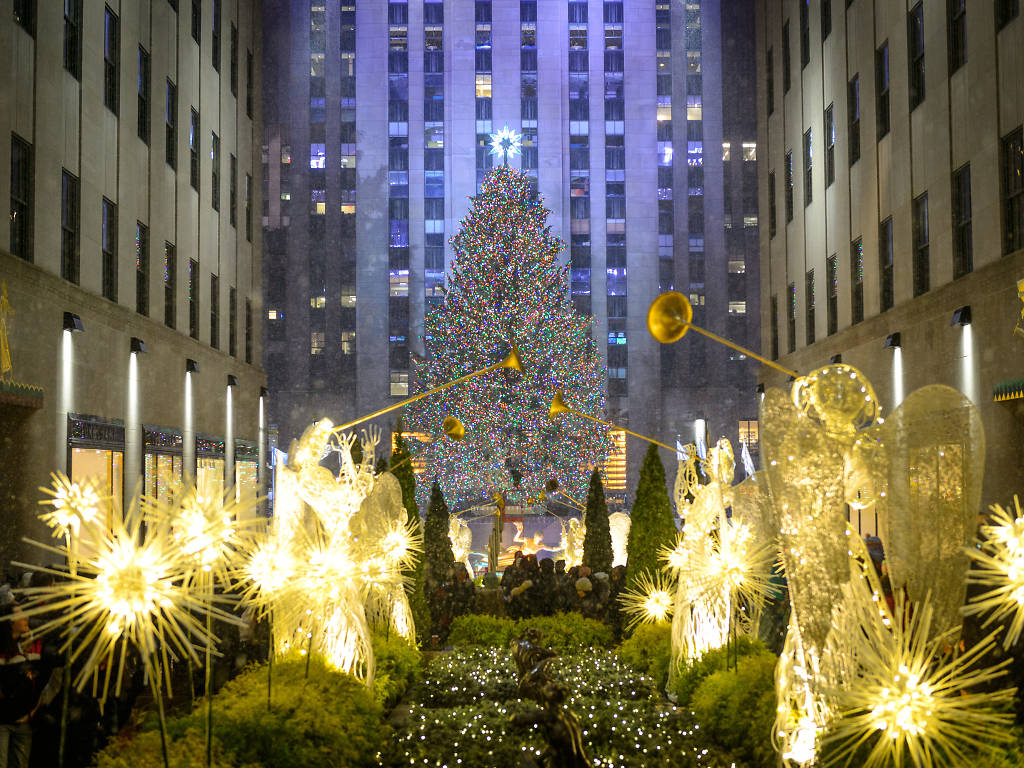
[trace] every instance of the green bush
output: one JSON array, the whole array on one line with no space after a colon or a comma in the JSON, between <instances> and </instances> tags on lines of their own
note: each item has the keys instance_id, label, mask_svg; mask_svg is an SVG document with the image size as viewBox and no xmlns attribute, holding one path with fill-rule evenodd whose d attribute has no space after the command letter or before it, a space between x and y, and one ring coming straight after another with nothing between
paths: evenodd
<instances>
[{"instance_id":1,"label":"green bush","mask_svg":"<svg viewBox=\"0 0 1024 768\"><path fill-rule=\"evenodd\" d=\"M411 685L419 679L422 660L422 656L418 649L409 644L405 639L395 633L387 637L374 634L372 640L376 669L374 681L374 696L385 709L391 709L402 697Z\"/></svg>"},{"instance_id":2,"label":"green bush","mask_svg":"<svg viewBox=\"0 0 1024 768\"><path fill-rule=\"evenodd\" d=\"M696 689L691 700L691 706L705 736L732 753L732 758L736 763L767 768L776 765L776 755L771 743L771 736L776 714L776 704L774 674L777 658L769 651L760 651L739 658L736 669L716 671L705 678Z\"/></svg>"},{"instance_id":3,"label":"green bush","mask_svg":"<svg viewBox=\"0 0 1024 768\"><path fill-rule=\"evenodd\" d=\"M382 720L383 710L370 690L354 678L329 668L322 660L312 658L308 680L305 676L305 659L295 657L273 665L273 704L267 709L266 666L250 668L225 685L214 697L214 736L224 757L217 765L226 768L301 768L321 765L350 768L376 765L375 757L391 733ZM188 754L202 759L206 708L201 700L191 714L167 720L171 751L182 768L190 765ZM118 742L103 750L96 763L103 768L149 768L133 755L160 754L158 726L152 717L147 719L147 730L129 742Z\"/></svg>"},{"instance_id":4,"label":"green bush","mask_svg":"<svg viewBox=\"0 0 1024 768\"><path fill-rule=\"evenodd\" d=\"M618 648L618 652L625 662L654 679L659 689L664 689L667 683L671 652L671 624L663 622L661 623L640 625L629 639L625 640Z\"/></svg>"},{"instance_id":5,"label":"green bush","mask_svg":"<svg viewBox=\"0 0 1024 768\"><path fill-rule=\"evenodd\" d=\"M159 730L151 730L120 736L96 756L93 764L95 768L164 768ZM205 731L194 729L188 730L169 746L168 755L171 768L205 768ZM232 755L226 753L219 741L214 739L213 762L219 768L262 768L256 763L238 763Z\"/></svg>"},{"instance_id":6,"label":"green bush","mask_svg":"<svg viewBox=\"0 0 1024 768\"><path fill-rule=\"evenodd\" d=\"M741 635L736 640L735 646L710 650L697 661L682 665L678 671L670 689L675 695L678 706L687 706L699 685L709 675L720 670L724 670L731 655L737 656L741 659L752 654L762 653L766 650L761 642Z\"/></svg>"},{"instance_id":7,"label":"green bush","mask_svg":"<svg viewBox=\"0 0 1024 768\"><path fill-rule=\"evenodd\" d=\"M482 614L469 614L458 617L452 622L449 643L456 648L470 646L505 647L528 628L537 628L542 634L542 644L551 648L560 654L588 647L609 647L613 641L612 629L601 622L586 618L577 613L560 614L552 616L541 616L517 620L494 617Z\"/></svg>"}]
</instances>

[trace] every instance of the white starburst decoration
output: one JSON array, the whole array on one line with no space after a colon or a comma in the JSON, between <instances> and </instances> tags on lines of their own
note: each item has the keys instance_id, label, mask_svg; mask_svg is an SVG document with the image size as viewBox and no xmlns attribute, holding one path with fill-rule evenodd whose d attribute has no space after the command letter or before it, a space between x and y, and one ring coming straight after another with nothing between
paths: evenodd
<instances>
[{"instance_id":1,"label":"white starburst decoration","mask_svg":"<svg viewBox=\"0 0 1024 768\"><path fill-rule=\"evenodd\" d=\"M491 142L490 154L499 157L503 162L507 163L508 159L517 155L521 154L522 135L517 133L506 125L500 129L497 133L490 134Z\"/></svg>"},{"instance_id":2,"label":"white starburst decoration","mask_svg":"<svg viewBox=\"0 0 1024 768\"><path fill-rule=\"evenodd\" d=\"M983 626L999 622L1010 623L1003 639L1004 648L1008 648L1017 642L1024 630L1024 517L1018 497L1014 496L1015 510L1007 509L997 504L990 507L992 514L988 523L980 527L982 539L976 548L967 549L967 554L976 564L968 574L968 582L988 589L971 598L970 604L961 610L966 615L990 613Z\"/></svg>"}]
</instances>

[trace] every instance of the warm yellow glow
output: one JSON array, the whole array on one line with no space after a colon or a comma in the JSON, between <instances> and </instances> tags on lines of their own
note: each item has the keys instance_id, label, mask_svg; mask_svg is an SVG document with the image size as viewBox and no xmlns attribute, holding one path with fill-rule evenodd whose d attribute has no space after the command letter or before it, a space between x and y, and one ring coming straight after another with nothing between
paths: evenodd
<instances>
[{"instance_id":1,"label":"warm yellow glow","mask_svg":"<svg viewBox=\"0 0 1024 768\"><path fill-rule=\"evenodd\" d=\"M584 543L586 528L584 522L578 518L570 518L567 523L563 520L559 547L567 570L583 563Z\"/></svg>"},{"instance_id":2,"label":"warm yellow glow","mask_svg":"<svg viewBox=\"0 0 1024 768\"><path fill-rule=\"evenodd\" d=\"M628 626L632 627L641 624L667 621L673 613L674 603L675 584L660 575L652 577L644 572L637 580L634 587L621 593L619 599L623 611L629 618Z\"/></svg>"},{"instance_id":3,"label":"warm yellow glow","mask_svg":"<svg viewBox=\"0 0 1024 768\"><path fill-rule=\"evenodd\" d=\"M1003 647L1008 648L1019 640L1024 624L1024 518L1018 497L1014 496L1015 513L999 505L992 505L990 522L980 527L981 539L978 547L965 550L976 566L968 572L968 582L988 589L974 596L964 611L967 615L991 612L983 626L1009 619L1009 626L1003 638Z\"/></svg>"},{"instance_id":4,"label":"warm yellow glow","mask_svg":"<svg viewBox=\"0 0 1024 768\"><path fill-rule=\"evenodd\" d=\"M42 521L52 528L55 537L64 537L77 534L82 523L94 523L109 500L102 496L93 482L88 479L80 483L71 481L65 474L59 472L51 475L53 485L39 489L53 498L41 500L40 505L53 507L51 511L38 515Z\"/></svg>"},{"instance_id":5,"label":"warm yellow glow","mask_svg":"<svg viewBox=\"0 0 1024 768\"><path fill-rule=\"evenodd\" d=\"M627 468L627 448L626 433L620 429L611 429L608 434L612 444L612 448L608 453L606 459L600 464L603 472L605 490L609 492L621 492L626 490Z\"/></svg>"}]
</instances>

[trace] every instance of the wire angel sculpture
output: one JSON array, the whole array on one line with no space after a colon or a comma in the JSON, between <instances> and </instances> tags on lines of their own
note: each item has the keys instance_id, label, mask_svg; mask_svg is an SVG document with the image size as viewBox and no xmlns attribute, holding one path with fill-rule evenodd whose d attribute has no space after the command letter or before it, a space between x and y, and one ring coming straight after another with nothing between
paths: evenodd
<instances>
[{"instance_id":1,"label":"wire angel sculpture","mask_svg":"<svg viewBox=\"0 0 1024 768\"><path fill-rule=\"evenodd\" d=\"M566 570L583 563L584 547L586 528L584 521L579 518L574 517L562 522L559 548L565 561Z\"/></svg>"},{"instance_id":2,"label":"wire angel sculpture","mask_svg":"<svg viewBox=\"0 0 1024 768\"><path fill-rule=\"evenodd\" d=\"M469 557L472 545L472 533L467 522L456 512L449 515L449 530L448 535L451 543L453 555L456 563L462 565L466 570L470 579L474 579L474 572Z\"/></svg>"}]
</instances>

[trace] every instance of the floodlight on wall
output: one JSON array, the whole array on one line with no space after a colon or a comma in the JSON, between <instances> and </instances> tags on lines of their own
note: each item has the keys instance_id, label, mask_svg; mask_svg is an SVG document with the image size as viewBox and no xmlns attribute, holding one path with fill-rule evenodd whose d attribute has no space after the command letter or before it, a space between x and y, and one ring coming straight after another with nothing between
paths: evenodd
<instances>
[{"instance_id":1,"label":"floodlight on wall","mask_svg":"<svg viewBox=\"0 0 1024 768\"><path fill-rule=\"evenodd\" d=\"M887 349L892 348L901 348L901 332L894 332L886 337L886 338L882 347Z\"/></svg>"},{"instance_id":2,"label":"floodlight on wall","mask_svg":"<svg viewBox=\"0 0 1024 768\"><path fill-rule=\"evenodd\" d=\"M268 395L268 389L265 387L260 387L259 393L259 397L262 398L266 398Z\"/></svg>"},{"instance_id":3,"label":"floodlight on wall","mask_svg":"<svg viewBox=\"0 0 1024 768\"><path fill-rule=\"evenodd\" d=\"M130 342L130 352L136 354L146 354L147 351L146 346L144 341L137 337L131 337Z\"/></svg>"},{"instance_id":4,"label":"floodlight on wall","mask_svg":"<svg viewBox=\"0 0 1024 768\"><path fill-rule=\"evenodd\" d=\"M236 376L228 373L227 378L227 387L233 387L238 385L238 381Z\"/></svg>"},{"instance_id":5,"label":"floodlight on wall","mask_svg":"<svg viewBox=\"0 0 1024 768\"><path fill-rule=\"evenodd\" d=\"M954 311L950 325L966 326L971 324L972 320L970 305L965 305Z\"/></svg>"},{"instance_id":6,"label":"floodlight on wall","mask_svg":"<svg viewBox=\"0 0 1024 768\"><path fill-rule=\"evenodd\" d=\"M830 364L842 364L842 356L840 352L830 357Z\"/></svg>"},{"instance_id":7,"label":"floodlight on wall","mask_svg":"<svg viewBox=\"0 0 1024 768\"><path fill-rule=\"evenodd\" d=\"M200 369L199 364L194 359L188 358L186 360L186 365L185 369L187 373L199 373Z\"/></svg>"},{"instance_id":8,"label":"floodlight on wall","mask_svg":"<svg viewBox=\"0 0 1024 768\"><path fill-rule=\"evenodd\" d=\"M761 395L765 394L765 387L764 383L758 383L756 387L756 390L757 394Z\"/></svg>"},{"instance_id":9,"label":"floodlight on wall","mask_svg":"<svg viewBox=\"0 0 1024 768\"><path fill-rule=\"evenodd\" d=\"M84 326L81 319L78 315L68 311L63 312L63 330L67 331L76 332L84 331Z\"/></svg>"}]
</instances>

